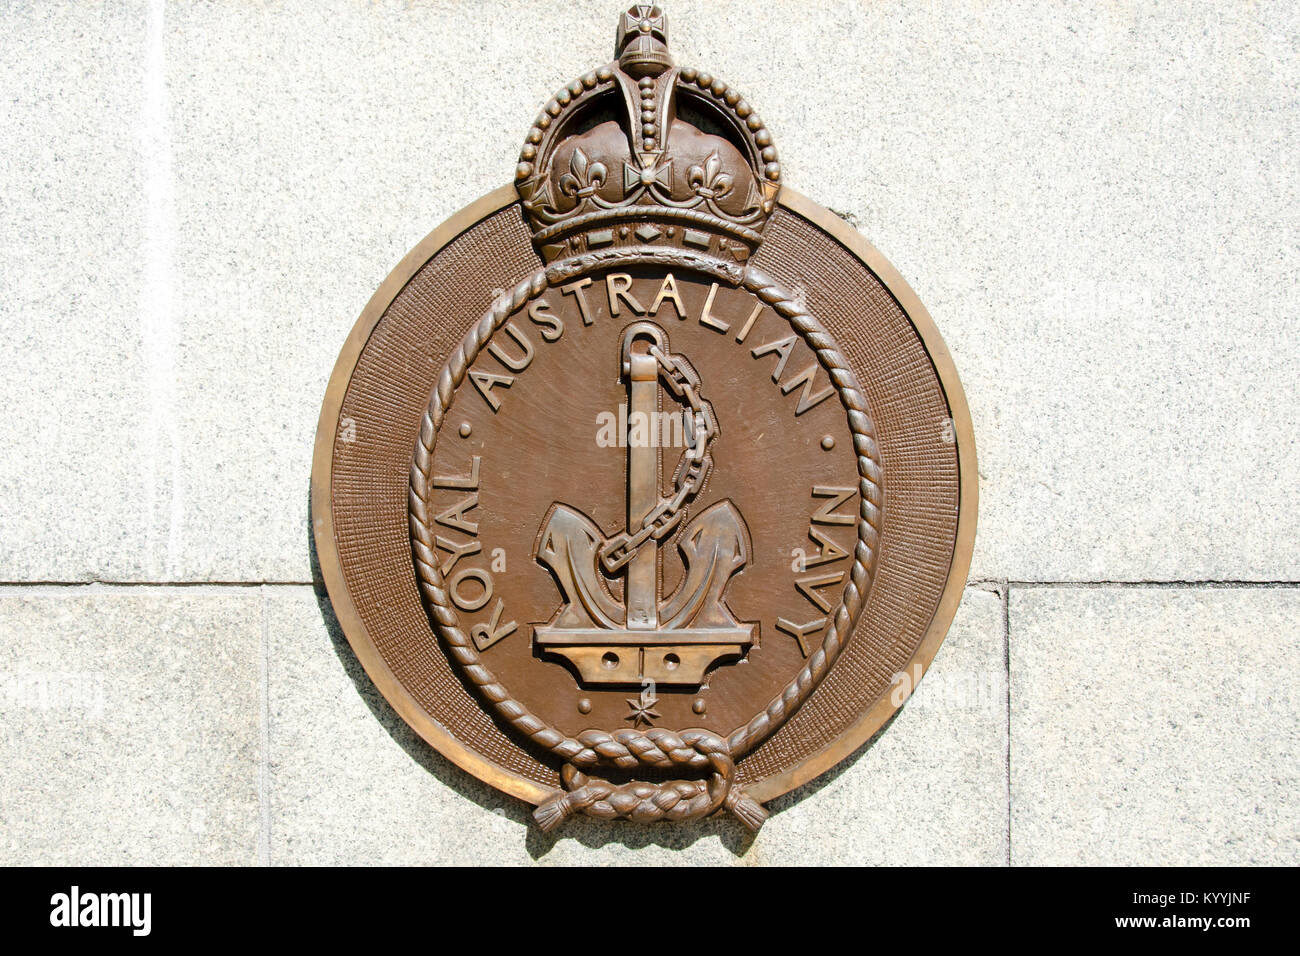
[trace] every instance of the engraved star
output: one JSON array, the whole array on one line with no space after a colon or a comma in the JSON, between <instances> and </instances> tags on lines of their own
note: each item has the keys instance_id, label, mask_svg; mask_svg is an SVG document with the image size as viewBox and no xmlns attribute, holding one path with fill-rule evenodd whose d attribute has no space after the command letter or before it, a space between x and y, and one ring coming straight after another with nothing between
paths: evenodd
<instances>
[{"instance_id":1,"label":"engraved star","mask_svg":"<svg viewBox=\"0 0 1300 956\"><path fill-rule=\"evenodd\" d=\"M634 727L643 725L650 726L655 719L659 719L661 715L653 709L658 703L657 697L651 695L650 689L647 687L642 689L638 699L630 698L626 699L633 712L624 718L633 721Z\"/></svg>"}]
</instances>

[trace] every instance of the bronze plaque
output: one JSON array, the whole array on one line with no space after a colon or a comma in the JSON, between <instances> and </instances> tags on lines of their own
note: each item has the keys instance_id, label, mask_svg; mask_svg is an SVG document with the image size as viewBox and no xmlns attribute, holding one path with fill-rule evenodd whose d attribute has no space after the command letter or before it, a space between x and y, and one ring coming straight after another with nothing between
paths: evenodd
<instances>
[{"instance_id":1,"label":"bronze plaque","mask_svg":"<svg viewBox=\"0 0 1300 956\"><path fill-rule=\"evenodd\" d=\"M339 357L322 409L313 472L313 522L321 566L336 614L366 670L392 705L432 746L489 783L538 805L534 817L548 830L573 813L646 822L730 813L757 830L767 801L823 772L870 738L899 706L898 674L914 680L933 658L962 595L974 533L976 470L969 416L952 362L923 306L884 259L840 219L784 187L771 134L741 94L706 72L672 64L662 10L637 4L619 19L615 60L561 88L528 130L513 184L474 202L414 249L373 296Z\"/></svg>"}]
</instances>

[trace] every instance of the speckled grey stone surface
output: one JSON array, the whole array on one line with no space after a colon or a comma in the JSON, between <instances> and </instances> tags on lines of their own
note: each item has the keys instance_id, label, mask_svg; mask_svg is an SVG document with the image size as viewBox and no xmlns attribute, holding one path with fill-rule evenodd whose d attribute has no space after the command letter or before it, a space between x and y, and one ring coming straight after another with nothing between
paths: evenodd
<instances>
[{"instance_id":1,"label":"speckled grey stone surface","mask_svg":"<svg viewBox=\"0 0 1300 956\"><path fill-rule=\"evenodd\" d=\"M1300 858L1300 697L1294 677L1300 670L1300 592L1292 588L1101 588L1021 588L1011 591L1012 861L1017 864L1166 865L1296 865Z\"/></svg>"},{"instance_id":2,"label":"speckled grey stone surface","mask_svg":"<svg viewBox=\"0 0 1300 956\"><path fill-rule=\"evenodd\" d=\"M1290 579L1296 564L1300 519L1287 494L1300 454L1287 414L1300 388L1300 355L1289 343L1300 301L1295 282L1300 218L1292 167L1298 121L1300 8L1289 4L1138 3L1099 8L1053 3L976 4L674 1L669 7L678 60L704 66L745 92L776 135L788 184L844 214L893 261L929 306L954 354L973 408L983 481L976 577L1019 580ZM3 167L6 223L25 241L7 248L5 323L20 330L19 377L5 382L11 454L0 468L0 541L2 579L308 580L304 543L311 445L321 396L339 346L372 291L410 247L452 212L509 179L522 133L552 90L610 56L616 3L419 4L291 1L274 5L167 3L161 22L143 4L6 6L3 73L12 146ZM563 44L538 39L560 28Z\"/></svg>"},{"instance_id":3,"label":"speckled grey stone surface","mask_svg":"<svg viewBox=\"0 0 1300 956\"><path fill-rule=\"evenodd\" d=\"M140 55L145 24L133 9L60 3L0 6L0 323L6 342L0 353L0 405L5 411L0 435L0 580L148 579L165 575L172 462L165 417L172 410L162 372L166 349L153 306L153 287L161 277L147 263L141 123L144 64Z\"/></svg>"},{"instance_id":4,"label":"speckled grey stone surface","mask_svg":"<svg viewBox=\"0 0 1300 956\"><path fill-rule=\"evenodd\" d=\"M308 587L268 588L269 675L270 859L274 864L589 863L797 864L808 863L1006 863L1006 702L1001 599L996 593L970 589L931 671L885 733L830 773L769 805L774 814L755 839L729 821L651 827L573 819L549 837L530 824L529 805L496 792L449 763L415 735L377 693L346 644L331 615Z\"/></svg>"},{"instance_id":5,"label":"speckled grey stone surface","mask_svg":"<svg viewBox=\"0 0 1300 956\"><path fill-rule=\"evenodd\" d=\"M258 860L262 602L257 588L110 588L93 586L0 589L0 837L0 865L130 865L249 864Z\"/></svg>"},{"instance_id":6,"label":"speckled grey stone surface","mask_svg":"<svg viewBox=\"0 0 1300 956\"><path fill-rule=\"evenodd\" d=\"M926 302L953 354L972 407L982 480L974 580L1010 580L1012 809L1008 809L1005 718L985 719L1004 635L994 594L973 587L922 691L880 739L845 768L783 800L754 842L719 824L658 834L577 822L556 841L528 831L522 809L432 755L379 699L311 596L307 509L312 443L320 401L339 347L371 293L408 249L455 211L509 179L526 126L555 88L609 58L619 3L290 1L265 4L59 0L0 4L0 321L8 346L0 360L0 658L8 696L0 802L2 862L419 861L970 862L1007 859L1022 862L1296 862L1296 700L1284 680L1236 693L1224 680L1294 672L1297 589L1039 589L1032 582L1298 582L1300 449L1289 411L1297 405L1300 221L1294 158L1300 141L1300 5L1196 2L935 4L809 0L667 0L676 55L742 89L776 137L787 184L842 214L887 256ZM28 583L199 582L199 588L68 589ZM85 714L101 692L127 723ZM262 606L271 654L258 684ZM7 675L47 673L30 686Z\"/></svg>"}]
</instances>

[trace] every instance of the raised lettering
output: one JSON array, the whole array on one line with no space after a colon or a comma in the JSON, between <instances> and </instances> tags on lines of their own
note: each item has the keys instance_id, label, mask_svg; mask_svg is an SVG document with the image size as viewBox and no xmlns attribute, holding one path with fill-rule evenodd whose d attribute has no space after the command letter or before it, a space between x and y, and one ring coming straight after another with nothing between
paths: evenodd
<instances>
[{"instance_id":1,"label":"raised lettering","mask_svg":"<svg viewBox=\"0 0 1300 956\"><path fill-rule=\"evenodd\" d=\"M821 546L820 554L810 555L805 559L804 568L807 569L844 558L848 556L848 552L831 539L824 533L815 527L809 526L809 537Z\"/></svg>"},{"instance_id":2,"label":"raised lettering","mask_svg":"<svg viewBox=\"0 0 1300 956\"><path fill-rule=\"evenodd\" d=\"M813 363L796 376L780 384L781 394L788 394L801 384L804 386L797 405L795 413L797 417L831 396L834 392L833 387L829 385L822 391L815 396L811 395L813 382L818 368L817 364Z\"/></svg>"},{"instance_id":3,"label":"raised lettering","mask_svg":"<svg viewBox=\"0 0 1300 956\"><path fill-rule=\"evenodd\" d=\"M776 627L780 630L791 635L797 642L802 655L805 658L809 656L809 651L805 639L809 635L817 632L828 623L826 618L821 618L801 625L793 623L785 619L781 618L777 620Z\"/></svg>"},{"instance_id":4,"label":"raised lettering","mask_svg":"<svg viewBox=\"0 0 1300 956\"><path fill-rule=\"evenodd\" d=\"M677 313L679 319L686 319L687 315L677 287L674 275L670 271L666 276L648 314L655 317L661 305L666 299L671 301Z\"/></svg>"},{"instance_id":5,"label":"raised lettering","mask_svg":"<svg viewBox=\"0 0 1300 956\"><path fill-rule=\"evenodd\" d=\"M700 324L724 334L728 331L729 325L712 318L711 310L718 287L718 283L714 282L711 286L700 316Z\"/></svg>"},{"instance_id":6,"label":"raised lettering","mask_svg":"<svg viewBox=\"0 0 1300 956\"><path fill-rule=\"evenodd\" d=\"M503 625L499 622L504 610L504 603L502 599L498 598L488 624L479 623L470 628L470 633L477 649L482 652L515 631L518 626L516 621L511 621Z\"/></svg>"},{"instance_id":7,"label":"raised lettering","mask_svg":"<svg viewBox=\"0 0 1300 956\"><path fill-rule=\"evenodd\" d=\"M513 384L514 378L508 375L499 375L471 370L469 374L472 382L494 413L498 411L500 406L500 400L491 390L498 385L504 388L508 388Z\"/></svg>"},{"instance_id":8,"label":"raised lettering","mask_svg":"<svg viewBox=\"0 0 1300 956\"><path fill-rule=\"evenodd\" d=\"M737 335L735 341L742 344L744 343L763 307L762 302L756 304Z\"/></svg>"},{"instance_id":9,"label":"raised lettering","mask_svg":"<svg viewBox=\"0 0 1300 956\"><path fill-rule=\"evenodd\" d=\"M778 361L772 372L771 377L773 382L778 382L797 340L796 335L791 335L785 338L764 344L752 349L752 356L756 358L775 352L779 357Z\"/></svg>"},{"instance_id":10,"label":"raised lettering","mask_svg":"<svg viewBox=\"0 0 1300 956\"><path fill-rule=\"evenodd\" d=\"M560 338L564 330L563 320L549 311L550 305L543 299L539 299L529 305L528 314L530 320L541 327L541 334L543 339L548 342L554 342Z\"/></svg>"},{"instance_id":11,"label":"raised lettering","mask_svg":"<svg viewBox=\"0 0 1300 956\"><path fill-rule=\"evenodd\" d=\"M476 567L468 567L458 572L449 582L449 591L452 599L456 606L466 611L477 611L486 605L491 598L493 591L493 580L491 575L487 570ZM476 597L465 597L461 590L461 586L467 579L476 581L482 589L480 594Z\"/></svg>"},{"instance_id":12,"label":"raised lettering","mask_svg":"<svg viewBox=\"0 0 1300 956\"><path fill-rule=\"evenodd\" d=\"M857 519L855 515L836 513L836 509L857 494L857 489L822 486L815 486L812 490L812 496L819 498L828 498L833 499L820 506L811 519L815 523L842 525L853 525Z\"/></svg>"},{"instance_id":13,"label":"raised lettering","mask_svg":"<svg viewBox=\"0 0 1300 956\"><path fill-rule=\"evenodd\" d=\"M584 278L561 287L560 292L565 295L573 295L576 299L581 317L584 325L590 326L594 320L585 296L585 288L593 283L591 278Z\"/></svg>"},{"instance_id":14,"label":"raised lettering","mask_svg":"<svg viewBox=\"0 0 1300 956\"><path fill-rule=\"evenodd\" d=\"M495 338L488 346L488 352L507 368L516 372L521 372L528 368L534 357L534 350L530 341L519 329L514 322L510 321L504 326L504 330L516 343L522 351L522 355L518 357L508 355Z\"/></svg>"},{"instance_id":15,"label":"raised lettering","mask_svg":"<svg viewBox=\"0 0 1300 956\"><path fill-rule=\"evenodd\" d=\"M438 488L464 489L477 490L479 486L479 477L481 457L476 455L472 459L470 474L466 477L448 477L434 476L433 481L433 487Z\"/></svg>"},{"instance_id":16,"label":"raised lettering","mask_svg":"<svg viewBox=\"0 0 1300 956\"><path fill-rule=\"evenodd\" d=\"M795 579L795 586L808 600L824 612L830 612L832 606L818 590L820 588L840 583L844 577L843 571L837 573L825 574L820 576Z\"/></svg>"},{"instance_id":17,"label":"raised lettering","mask_svg":"<svg viewBox=\"0 0 1300 956\"><path fill-rule=\"evenodd\" d=\"M472 536L477 535L477 523L468 520L464 513L478 506L478 494L472 494L444 511L435 518L436 523L465 532Z\"/></svg>"},{"instance_id":18,"label":"raised lettering","mask_svg":"<svg viewBox=\"0 0 1300 956\"><path fill-rule=\"evenodd\" d=\"M446 539L441 536L436 536L435 545L437 549L449 552L449 556L440 566L440 573L445 577L453 569L460 559L478 553L481 549L481 543L477 540L460 543Z\"/></svg>"},{"instance_id":19,"label":"raised lettering","mask_svg":"<svg viewBox=\"0 0 1300 956\"><path fill-rule=\"evenodd\" d=\"M622 273L614 273L606 277L607 292L611 316L618 317L620 314L620 300L626 303L635 314L644 314L645 310L635 298L630 291L633 279L630 275Z\"/></svg>"}]
</instances>

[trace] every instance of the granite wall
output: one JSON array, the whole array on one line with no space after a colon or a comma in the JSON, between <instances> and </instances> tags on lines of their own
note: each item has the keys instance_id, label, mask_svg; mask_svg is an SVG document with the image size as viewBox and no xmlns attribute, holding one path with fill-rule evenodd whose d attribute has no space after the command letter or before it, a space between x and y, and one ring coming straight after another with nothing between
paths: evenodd
<instances>
[{"instance_id":1,"label":"granite wall","mask_svg":"<svg viewBox=\"0 0 1300 956\"><path fill-rule=\"evenodd\" d=\"M509 179L526 126L555 88L610 58L618 2L77 2L0 4L0 408L0 863L310 863L449 862L1300 863L1300 508L1296 508L1300 230L1296 159L1300 144L1300 7L1288 3L668 1L675 54L742 89L776 135L786 182L844 216L894 263L928 306L953 353L972 408L980 461L981 517L970 587L933 670L887 732L832 772L782 799L756 840L725 821L656 830L578 822L547 838L529 828L526 807L485 787L419 742L375 691L340 635L312 566L307 519L311 450L319 404L338 349L374 288L412 245L457 209Z\"/></svg>"}]
</instances>

